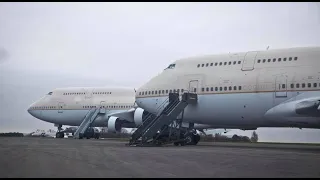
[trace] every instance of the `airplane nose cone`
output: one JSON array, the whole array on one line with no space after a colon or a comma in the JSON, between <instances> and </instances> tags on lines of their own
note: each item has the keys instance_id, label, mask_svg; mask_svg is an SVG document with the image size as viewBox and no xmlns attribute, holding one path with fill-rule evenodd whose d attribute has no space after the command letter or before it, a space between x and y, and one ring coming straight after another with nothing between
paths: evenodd
<instances>
[{"instance_id":1,"label":"airplane nose cone","mask_svg":"<svg viewBox=\"0 0 320 180\"><path fill-rule=\"evenodd\" d=\"M34 106L30 106L27 110L29 114L36 118L39 118L40 113L39 115L40 111L41 110L37 110L32 108Z\"/></svg>"}]
</instances>

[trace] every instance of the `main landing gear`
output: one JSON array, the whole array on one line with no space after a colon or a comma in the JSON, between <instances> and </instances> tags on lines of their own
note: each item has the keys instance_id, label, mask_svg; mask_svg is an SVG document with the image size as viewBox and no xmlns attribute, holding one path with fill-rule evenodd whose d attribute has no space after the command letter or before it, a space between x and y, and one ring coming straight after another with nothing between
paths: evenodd
<instances>
[{"instance_id":1,"label":"main landing gear","mask_svg":"<svg viewBox=\"0 0 320 180\"><path fill-rule=\"evenodd\" d=\"M174 145L177 146L182 145L180 146L191 145L197 145L200 140L200 135L195 132L197 131L190 131L192 132L188 132L184 134L182 134L180 135L181 139L182 140L174 142Z\"/></svg>"},{"instance_id":2,"label":"main landing gear","mask_svg":"<svg viewBox=\"0 0 320 180\"><path fill-rule=\"evenodd\" d=\"M62 125L57 125L58 129L58 132L56 134L56 138L64 138L64 132L62 128Z\"/></svg>"}]
</instances>

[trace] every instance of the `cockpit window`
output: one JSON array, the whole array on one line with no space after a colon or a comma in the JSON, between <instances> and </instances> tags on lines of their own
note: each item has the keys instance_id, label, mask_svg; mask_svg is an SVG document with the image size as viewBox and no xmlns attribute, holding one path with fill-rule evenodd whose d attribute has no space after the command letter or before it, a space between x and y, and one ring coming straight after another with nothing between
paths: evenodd
<instances>
[{"instance_id":1,"label":"cockpit window","mask_svg":"<svg viewBox=\"0 0 320 180\"><path fill-rule=\"evenodd\" d=\"M46 95L52 95L52 92L50 92Z\"/></svg>"},{"instance_id":2,"label":"cockpit window","mask_svg":"<svg viewBox=\"0 0 320 180\"><path fill-rule=\"evenodd\" d=\"M175 64L171 64L164 70L169 69L174 69L175 68Z\"/></svg>"}]
</instances>

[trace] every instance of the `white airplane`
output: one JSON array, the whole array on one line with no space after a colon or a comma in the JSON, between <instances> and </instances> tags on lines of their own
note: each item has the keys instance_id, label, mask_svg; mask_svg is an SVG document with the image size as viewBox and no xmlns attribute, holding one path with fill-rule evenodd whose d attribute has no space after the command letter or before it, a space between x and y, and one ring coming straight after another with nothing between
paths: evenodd
<instances>
[{"instance_id":1,"label":"white airplane","mask_svg":"<svg viewBox=\"0 0 320 180\"><path fill-rule=\"evenodd\" d=\"M44 121L55 124L58 128L56 135L57 138L64 138L64 131L62 131L62 125L76 126L80 126L86 116L91 109L98 108L106 113L99 113L91 125L91 127L108 127L108 132L121 132L121 128L134 128L141 125L142 117L146 114L143 109L135 107L135 90L130 88L116 87L69 87L65 88L57 88L32 104L31 104L27 111L33 116ZM200 130L210 128L210 125L196 124L195 127L199 127Z\"/></svg>"},{"instance_id":2,"label":"white airplane","mask_svg":"<svg viewBox=\"0 0 320 180\"><path fill-rule=\"evenodd\" d=\"M30 133L31 136L42 137L55 137L56 132L53 130L49 129L48 131L38 129L34 132Z\"/></svg>"},{"instance_id":3,"label":"white airplane","mask_svg":"<svg viewBox=\"0 0 320 180\"><path fill-rule=\"evenodd\" d=\"M320 47L300 47L298 48L293 48L243 52L193 57L177 60L164 69L162 73L154 77L140 88L136 91L136 103L142 109L151 113L156 114L161 105L167 101L168 97L168 93L173 92L181 93L186 92L196 93L198 99L196 104L189 104L183 111L183 121L191 124L196 123L209 125L213 128L226 128L231 129L254 130L260 127L285 127L308 128L320 128Z\"/></svg>"}]
</instances>

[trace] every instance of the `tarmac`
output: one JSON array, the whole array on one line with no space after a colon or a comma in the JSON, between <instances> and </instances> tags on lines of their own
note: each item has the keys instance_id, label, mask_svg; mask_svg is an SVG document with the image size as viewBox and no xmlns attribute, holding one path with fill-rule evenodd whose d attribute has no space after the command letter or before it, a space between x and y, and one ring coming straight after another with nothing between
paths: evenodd
<instances>
[{"instance_id":1,"label":"tarmac","mask_svg":"<svg viewBox=\"0 0 320 180\"><path fill-rule=\"evenodd\" d=\"M232 178L299 178L320 177L319 163L320 161L320 145L280 144L254 143L200 143L196 146L182 146L177 147L173 146L163 147L129 147L124 145L128 142L112 140L74 139L56 139L52 138L18 137L6 138L1 136L0 141L0 178L53 178L102 177L108 178L115 177L122 178L182 178L186 177L191 178L195 177Z\"/></svg>"}]
</instances>

